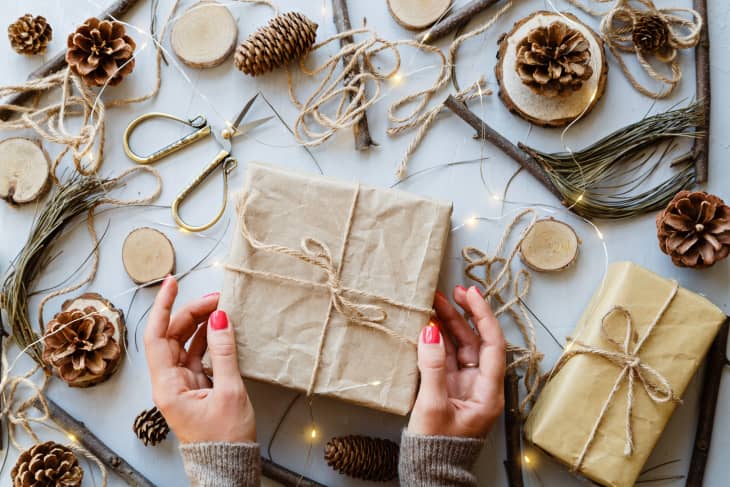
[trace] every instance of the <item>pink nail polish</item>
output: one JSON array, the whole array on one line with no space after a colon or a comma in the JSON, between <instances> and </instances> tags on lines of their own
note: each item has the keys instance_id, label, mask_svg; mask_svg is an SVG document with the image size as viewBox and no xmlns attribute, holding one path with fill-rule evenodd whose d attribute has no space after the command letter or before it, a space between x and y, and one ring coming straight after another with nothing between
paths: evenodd
<instances>
[{"instance_id":1,"label":"pink nail polish","mask_svg":"<svg viewBox=\"0 0 730 487\"><path fill-rule=\"evenodd\" d=\"M224 311L220 310L215 310L210 316L209 321L209 325L211 329L216 331L225 330L228 326L228 320L227 315Z\"/></svg>"},{"instance_id":2,"label":"pink nail polish","mask_svg":"<svg viewBox=\"0 0 730 487\"><path fill-rule=\"evenodd\" d=\"M456 288L457 289L462 292L467 292L467 289L462 285L457 285Z\"/></svg>"},{"instance_id":3,"label":"pink nail polish","mask_svg":"<svg viewBox=\"0 0 730 487\"><path fill-rule=\"evenodd\" d=\"M433 324L429 324L431 325L425 327L422 331L422 341L426 344L440 344L440 333L438 327Z\"/></svg>"},{"instance_id":4,"label":"pink nail polish","mask_svg":"<svg viewBox=\"0 0 730 487\"><path fill-rule=\"evenodd\" d=\"M206 293L203 297L203 298L207 298L215 296L217 297L221 294L218 292L212 292L207 294Z\"/></svg>"}]
</instances>

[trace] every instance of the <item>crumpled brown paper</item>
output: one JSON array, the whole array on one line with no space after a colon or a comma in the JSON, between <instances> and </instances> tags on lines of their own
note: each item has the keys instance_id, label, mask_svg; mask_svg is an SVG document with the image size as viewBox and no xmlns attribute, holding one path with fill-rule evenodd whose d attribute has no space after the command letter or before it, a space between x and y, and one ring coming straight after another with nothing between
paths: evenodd
<instances>
[{"instance_id":1,"label":"crumpled brown paper","mask_svg":"<svg viewBox=\"0 0 730 487\"><path fill-rule=\"evenodd\" d=\"M269 166L251 163L248 167L244 189L246 225L250 233L261 242L298 249L303 238L315 238L327 246L337 264L345 246L340 279L343 286L425 309L431 308L450 227L451 205L422 198L405 192L360 186L346 245L343 239L356 188L356 184L289 172ZM252 249L239 227L234 235L220 296L219 308L225 311L235 329L240 367L245 377L304 391L308 388L331 297L328 290L237 272L232 267L244 268L290 276L300 280L327 283L327 278L322 269L289 256ZM415 346L379 331L349 322L334 309L327 330L314 389L315 394L335 397L364 406L402 415L408 414L414 402L418 378ZM421 327L428 323L429 313L408 311L369 297L348 294L347 299L380 307L388 314L384 326L416 343Z\"/></svg>"},{"instance_id":2,"label":"crumpled brown paper","mask_svg":"<svg viewBox=\"0 0 730 487\"><path fill-rule=\"evenodd\" d=\"M570 466L575 465L621 369L597 356L579 355L570 359L551 379L543 390L525 424L525 437L552 456ZM625 457L627 384L625 380L613 399L578 472L597 483L608 486L627 487L634 484L676 406L675 402L656 403L652 401L639 383L634 386L634 404L631 418L634 446L633 455ZM641 361L649 365L667 379L675 395L682 396L725 318L721 310L706 299L680 287L676 295L638 354ZM611 345L601 333L601 319L614 306L624 307L631 315L636 333L640 338L672 292L673 283L631 262L622 262L611 264L604 282L592 299L577 327L572 338L589 346L612 350Z\"/></svg>"}]
</instances>

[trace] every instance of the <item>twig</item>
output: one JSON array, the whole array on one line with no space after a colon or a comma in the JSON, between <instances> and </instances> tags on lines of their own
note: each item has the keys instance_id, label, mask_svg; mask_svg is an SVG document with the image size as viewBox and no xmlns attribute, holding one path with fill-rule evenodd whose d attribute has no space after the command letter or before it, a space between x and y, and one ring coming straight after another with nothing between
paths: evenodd
<instances>
[{"instance_id":1,"label":"twig","mask_svg":"<svg viewBox=\"0 0 730 487\"><path fill-rule=\"evenodd\" d=\"M363 151L377 145L372 139L369 131L369 127L366 113L363 111L362 116L358 122L353 128L355 142L355 146L358 151ZM336 28L339 33L351 30L352 29L346 0L332 0L333 12L333 18ZM349 84L352 79L359 76L361 71L361 67L358 63L343 81L345 85ZM340 44L343 47L354 42L353 36L347 36L340 39ZM343 57L343 65L348 66L352 57L352 53L348 56ZM351 99L355 96L351 91L350 97Z\"/></svg>"},{"instance_id":2,"label":"twig","mask_svg":"<svg viewBox=\"0 0 730 487\"><path fill-rule=\"evenodd\" d=\"M271 461L263 457L261 458L262 466L262 475L283 485L286 487L326 487L325 485L303 476Z\"/></svg>"},{"instance_id":3,"label":"twig","mask_svg":"<svg viewBox=\"0 0 730 487\"><path fill-rule=\"evenodd\" d=\"M74 418L53 401L47 398L46 400L51 418L64 430L74 435L77 441L86 449L95 456L111 470L117 474L130 485L144 487L155 487L155 485L134 468L125 460L104 444L101 440L85 427L85 425ZM36 408L43 412L43 406L37 397L31 404Z\"/></svg>"},{"instance_id":4,"label":"twig","mask_svg":"<svg viewBox=\"0 0 730 487\"><path fill-rule=\"evenodd\" d=\"M513 352L507 351L506 356L507 369L504 380L505 408L505 437L507 454L507 458L504 462L509 487L523 487L522 462L521 427L521 419L519 411L520 402L519 395L519 377L514 367L510 368L508 366L514 362Z\"/></svg>"},{"instance_id":5,"label":"twig","mask_svg":"<svg viewBox=\"0 0 730 487\"><path fill-rule=\"evenodd\" d=\"M450 33L466 25L474 16L493 5L501 0L473 0L459 9L452 12L452 14L437 23L423 34L418 37L418 41L424 43L432 43L444 37Z\"/></svg>"},{"instance_id":6,"label":"twig","mask_svg":"<svg viewBox=\"0 0 730 487\"><path fill-rule=\"evenodd\" d=\"M725 366L729 364L726 354L726 350L730 325L730 316L725 321L712 344L707 357L699 406L700 411L690 466L685 486L690 487L701 487L703 483L703 478L711 444L712 436L721 381Z\"/></svg>"},{"instance_id":7,"label":"twig","mask_svg":"<svg viewBox=\"0 0 730 487\"><path fill-rule=\"evenodd\" d=\"M47 62L29 74L28 80L42 78L61 70L66 66L66 51L64 50L53 57ZM100 19L110 20L112 18L117 18L125 14L140 1L138 0L117 0L99 15ZM15 95L2 103L10 105L21 105L25 103L35 96L38 93L34 91L26 91ZM6 120L14 113L10 110L4 109L0 111L0 120Z\"/></svg>"},{"instance_id":8,"label":"twig","mask_svg":"<svg viewBox=\"0 0 730 487\"><path fill-rule=\"evenodd\" d=\"M694 140L692 151L692 156L695 163L696 183L705 183L708 179L710 124L711 90L709 45L707 0L693 0L693 7L700 15L703 20L703 24L699 42L696 47L695 52L696 78L696 98L705 105L704 118L701 128L705 130L705 136Z\"/></svg>"},{"instance_id":9,"label":"twig","mask_svg":"<svg viewBox=\"0 0 730 487\"><path fill-rule=\"evenodd\" d=\"M493 144L518 163L531 174L536 178L563 204L565 204L564 199L557 187L552 182L543 168L538 161L490 127L468 108L464 103L459 101L451 94L445 102L445 106L467 123L477 132L477 137Z\"/></svg>"}]
</instances>

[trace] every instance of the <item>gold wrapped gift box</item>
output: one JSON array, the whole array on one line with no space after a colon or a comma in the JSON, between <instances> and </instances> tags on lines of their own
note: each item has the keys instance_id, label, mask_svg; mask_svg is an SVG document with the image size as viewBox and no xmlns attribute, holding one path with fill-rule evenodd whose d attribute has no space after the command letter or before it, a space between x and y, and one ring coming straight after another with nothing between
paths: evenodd
<instances>
[{"instance_id":1,"label":"gold wrapped gift box","mask_svg":"<svg viewBox=\"0 0 730 487\"><path fill-rule=\"evenodd\" d=\"M675 282L663 278L633 263L622 262L612 264L603 283L585 311L566 350L526 421L524 434L528 440L578 473L602 485L620 487L633 486L678 402L701 363L725 317L722 311L705 298L677 286ZM631 409L627 410L630 389L632 389Z\"/></svg>"}]
</instances>

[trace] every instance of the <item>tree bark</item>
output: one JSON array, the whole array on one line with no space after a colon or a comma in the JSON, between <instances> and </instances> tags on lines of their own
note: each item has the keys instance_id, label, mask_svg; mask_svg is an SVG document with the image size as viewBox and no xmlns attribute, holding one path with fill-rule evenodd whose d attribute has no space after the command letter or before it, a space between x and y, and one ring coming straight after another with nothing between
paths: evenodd
<instances>
[{"instance_id":1,"label":"tree bark","mask_svg":"<svg viewBox=\"0 0 730 487\"><path fill-rule=\"evenodd\" d=\"M65 50L54 56L47 62L29 74L27 80L42 78L61 70L66 66L66 62L65 58L66 52ZM117 0L99 15L99 19L106 19L117 18L124 15L140 1L138 0ZM26 91L28 92L19 93L4 101L3 104L10 105L21 105L32 99L39 92L33 91ZM0 120L6 120L13 114L13 110L3 109L0 112Z\"/></svg>"},{"instance_id":2,"label":"tree bark","mask_svg":"<svg viewBox=\"0 0 730 487\"><path fill-rule=\"evenodd\" d=\"M448 17L444 18L418 37L418 41L424 43L432 43L444 37L450 33L466 25L474 16L500 1L501 0L473 0L457 10L453 11Z\"/></svg>"},{"instance_id":3,"label":"tree bark","mask_svg":"<svg viewBox=\"0 0 730 487\"><path fill-rule=\"evenodd\" d=\"M699 405L700 411L690 466L685 486L690 487L702 487L705 470L711 444L713 430L720 387L724 369L728 362L726 355L730 317L728 317L722 326L711 346L707 356Z\"/></svg>"},{"instance_id":4,"label":"tree bark","mask_svg":"<svg viewBox=\"0 0 730 487\"><path fill-rule=\"evenodd\" d=\"M504 464L508 480L509 487L523 487L522 462L521 426L522 420L519 410L520 399L519 396L519 378L515 369L507 369L505 374L504 383L505 405L505 437L507 456ZM506 362L507 368L514 360L513 353L508 351L506 354Z\"/></svg>"},{"instance_id":5,"label":"tree bark","mask_svg":"<svg viewBox=\"0 0 730 487\"><path fill-rule=\"evenodd\" d=\"M298 474L263 457L261 458L262 466L262 473L264 477L275 481L287 487L326 487L326 486L315 481Z\"/></svg>"},{"instance_id":6,"label":"tree bark","mask_svg":"<svg viewBox=\"0 0 730 487\"><path fill-rule=\"evenodd\" d=\"M82 423L74 418L53 401L46 398L50 416L62 429L74 435L76 441L95 456L112 471L118 475L131 486L148 487L155 487L155 485L134 468L124 459L108 447ZM37 397L31 405L42 411L43 407Z\"/></svg>"},{"instance_id":7,"label":"tree bark","mask_svg":"<svg viewBox=\"0 0 730 487\"><path fill-rule=\"evenodd\" d=\"M522 148L515 145L497 132L489 126L464 104L451 95L445 100L445 106L453 112L473 128L477 132L476 136L481 139L490 142L519 164L547 188L561 203L565 205L565 201L558 189L552 182L539 162L530 155Z\"/></svg>"},{"instance_id":8,"label":"tree bark","mask_svg":"<svg viewBox=\"0 0 730 487\"><path fill-rule=\"evenodd\" d=\"M695 139L692 152L695 164L696 176L697 183L705 183L708 179L710 128L711 94L710 65L710 58L709 51L710 43L708 27L708 13L707 0L693 0L693 8L699 13L703 20L703 24L699 42L695 50L696 84L696 98L705 104L704 117L701 129L705 130L706 134L703 138Z\"/></svg>"},{"instance_id":9,"label":"tree bark","mask_svg":"<svg viewBox=\"0 0 730 487\"><path fill-rule=\"evenodd\" d=\"M358 151L363 151L377 145L372 139L369 130L369 126L367 118L367 114L363 112L362 116L357 124L353 127L353 131L355 140L355 146ZM352 29L346 0L332 0L333 12L333 18L336 28L339 33L351 30ZM362 67L358 62L353 70L344 80L345 84L349 83L352 78L360 74ZM340 39L340 43L343 47L354 42L353 36L348 36ZM343 65L346 66L351 61L351 56L343 57Z\"/></svg>"}]
</instances>

